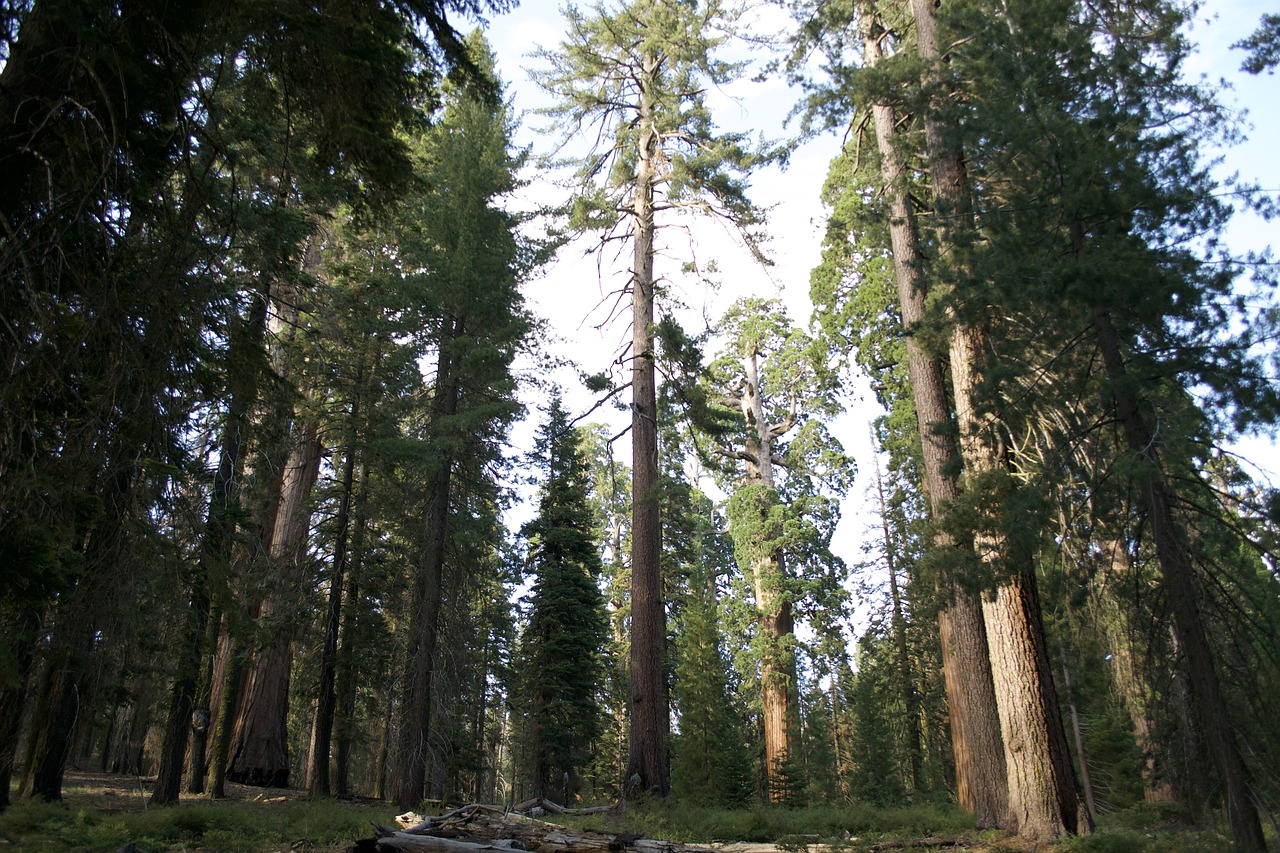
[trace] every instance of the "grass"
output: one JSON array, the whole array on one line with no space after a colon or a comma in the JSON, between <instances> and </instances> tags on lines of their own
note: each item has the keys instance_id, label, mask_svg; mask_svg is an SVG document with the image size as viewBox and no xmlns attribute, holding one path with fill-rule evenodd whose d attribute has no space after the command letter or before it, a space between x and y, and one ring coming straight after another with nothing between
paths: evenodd
<instances>
[{"instance_id":1,"label":"grass","mask_svg":"<svg viewBox=\"0 0 1280 853\"><path fill-rule=\"evenodd\" d=\"M147 853L261 853L291 850L300 853L334 853L347 850L356 839L371 836L370 820L389 825L397 809L385 803L354 804L327 799L308 800L299 792L241 789L234 799L214 801L192 798L170 807L147 807L145 790L129 777L81 774L87 778L69 781L62 804L20 800L0 815L0 853L36 851L75 851L79 853L112 853L131 842ZM876 843L934 838L954 839L974 853L1024 853L1034 847L998 831L973 831L970 816L952 806L938 803L882 808L857 803L844 807L709 809L676 804L630 807L622 815L559 819L574 828L631 834L693 844L720 842L773 843L779 853L816 853L810 845L823 844L822 853L862 853ZM1167 805L1140 805L1103 817L1095 834L1036 848L1040 853L1217 853L1231 846L1222 827L1195 827L1187 814Z\"/></svg>"},{"instance_id":2,"label":"grass","mask_svg":"<svg viewBox=\"0 0 1280 853\"><path fill-rule=\"evenodd\" d=\"M948 806L925 805L884 808L856 804L847 806L817 806L801 809L760 807L749 809L728 810L680 806L631 809L619 816L586 818L575 822L575 826L617 833L630 833L686 843L708 843L713 841L776 842L786 846L830 841L860 834L891 834L897 837L921 837L937 834L958 834L971 825L972 819L963 812Z\"/></svg>"},{"instance_id":3,"label":"grass","mask_svg":"<svg viewBox=\"0 0 1280 853\"><path fill-rule=\"evenodd\" d=\"M309 853L346 850L356 839L371 835L369 820L388 821L392 807L357 805L322 799L269 802L187 800L174 806L109 810L79 803L80 797L69 795L65 802L19 801L0 815L0 851L88 851L110 853L131 842L148 853L167 851L246 853L292 849Z\"/></svg>"}]
</instances>

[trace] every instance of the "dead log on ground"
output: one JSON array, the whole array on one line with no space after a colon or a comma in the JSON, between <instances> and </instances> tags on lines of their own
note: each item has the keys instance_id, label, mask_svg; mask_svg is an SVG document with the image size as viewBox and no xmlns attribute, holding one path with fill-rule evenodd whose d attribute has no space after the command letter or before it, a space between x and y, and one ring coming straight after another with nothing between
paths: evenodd
<instances>
[{"instance_id":1,"label":"dead log on ground","mask_svg":"<svg viewBox=\"0 0 1280 853\"><path fill-rule=\"evenodd\" d=\"M613 834L588 830L571 830L492 806L474 805L461 808L443 816L423 819L410 828L397 830L375 824L377 838L360 840L352 850L401 851L424 851L434 853L508 853L513 850L525 850L534 853L716 853L708 849L623 834Z\"/></svg>"}]
</instances>

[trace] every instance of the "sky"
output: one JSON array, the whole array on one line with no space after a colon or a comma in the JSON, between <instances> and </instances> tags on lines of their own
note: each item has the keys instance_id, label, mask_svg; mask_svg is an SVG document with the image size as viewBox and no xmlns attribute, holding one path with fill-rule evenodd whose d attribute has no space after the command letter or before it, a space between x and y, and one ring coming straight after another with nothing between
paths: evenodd
<instances>
[{"instance_id":1,"label":"sky","mask_svg":"<svg viewBox=\"0 0 1280 853\"><path fill-rule=\"evenodd\" d=\"M780 298L797 324L807 326L810 317L809 272L818 262L825 215L819 195L829 164L843 141L834 133L804 143L793 153L787 168L769 167L752 176L750 198L769 210L772 268L760 268L719 226L707 225L695 234L700 261L713 253L723 273L721 286L713 292L700 285L681 286L676 280L681 258L658 259L658 272L672 275L675 294L686 304L680 318L688 329L718 318L737 296L748 295ZM1239 71L1243 54L1229 46L1252 33L1263 13L1280 12L1280 0L1213 0L1203 4L1191 34L1199 48L1187 65L1189 75L1227 82L1224 102L1248 113L1248 140L1230 150L1211 153L1223 159L1216 172L1224 177L1233 173L1280 193L1280 85L1274 75L1250 76ZM602 371L617 357L623 338L629 338L629 311L598 329L607 317L608 294L626 281L626 263L583 255L585 246L572 245L525 290L534 310L551 323L550 351L576 362L586 374ZM538 48L556 48L564 33L559 0L523 0L516 10L492 19L486 31L518 113L547 105L546 97L530 79L526 69L540 67L531 53ZM859 465L858 479L847 497L833 548L850 566L861 561L863 542L878 535L869 508L874 466L868 425L881 412L864 379L853 379L845 387L846 412L831 429ZM785 123L800 94L777 76L761 81L744 81L711 93L710 106L719 127L780 139L797 133ZM1272 244L1277 225L1250 215L1239 215L1227 234L1234 252L1259 251ZM1280 449L1266 438L1243 441L1238 450L1260 466L1260 473L1280 485ZM547 153L551 138L546 117L525 115L516 139L537 154ZM555 378L565 386L567 408L583 413L595 399L577 386L573 371L561 370ZM535 392L527 398L531 418L513 436L518 448L531 448L540 402ZM602 409L589 420L605 420L618 432L629 422L629 414ZM557 201L556 188L536 183L527 192L545 202ZM762 27L784 27L785 14L771 6ZM512 511L511 522L517 525L533 513L528 503ZM619 457L629 455L629 439L621 440Z\"/></svg>"}]
</instances>

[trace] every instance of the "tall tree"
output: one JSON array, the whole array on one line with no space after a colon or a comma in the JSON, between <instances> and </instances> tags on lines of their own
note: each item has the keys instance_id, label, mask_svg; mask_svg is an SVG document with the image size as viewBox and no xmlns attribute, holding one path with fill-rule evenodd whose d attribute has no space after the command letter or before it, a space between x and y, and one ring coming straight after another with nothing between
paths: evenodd
<instances>
[{"instance_id":1,"label":"tall tree","mask_svg":"<svg viewBox=\"0 0 1280 853\"><path fill-rule=\"evenodd\" d=\"M521 529L528 543L527 562L535 574L528 623L521 637L520 674L530 715L533 761L533 796L569 801L590 758L590 750L602 731L599 695L603 673L602 653L607 633L604 603L598 584L603 568L595 539L595 524L588 498L587 472L576 435L556 394L547 409L547 419L537 438L534 452L540 472L541 490L537 516Z\"/></svg>"},{"instance_id":2,"label":"tall tree","mask_svg":"<svg viewBox=\"0 0 1280 853\"><path fill-rule=\"evenodd\" d=\"M813 115L862 127L862 119L844 115L851 106L865 109L878 156L878 174L869 175L860 167L862 144L855 143L833 163L826 190L833 206L825 241L823 262L813 273L812 293L827 334L852 342L863 370L885 376L885 366L905 362L905 377L881 380L879 394L891 411L907 410L918 436L919 476L933 526L928 562L938 570L938 621L958 801L983 828L1004 825L1007 813L1007 781L985 626L977 585L966 578L973 538L941 523L960 494L961 463L947 376L946 341L925 319L930 283L909 162L900 130L906 114L918 109L909 93L918 87L917 68L904 65L895 33L906 28L906 10L899 5L864 3L853 9L854 21L842 7L821 6L803 37L822 46L837 81L857 80L857 88L842 86L815 93L810 108ZM865 92L866 106L854 102L854 92Z\"/></svg>"},{"instance_id":3,"label":"tall tree","mask_svg":"<svg viewBox=\"0 0 1280 853\"><path fill-rule=\"evenodd\" d=\"M666 797L670 787L667 754L668 704L662 671L665 619L660 564L661 536L654 330L657 287L654 264L659 216L682 210L708 212L728 220L748 235L752 247L759 214L746 200L742 176L760 160L744 147L742 135L716 132L704 97L707 87L726 84L740 75L741 67L715 59L715 52L731 34L738 14L732 5L714 0L696 6L672 0L634 0L595 5L587 16L574 7L567 9L567 37L557 50L537 53L547 66L536 73L536 81L558 101L547 113L560 120L568 138L589 126L598 127L597 144L577 161L570 228L600 232L600 247L615 239L630 240L634 258L621 292L630 292L632 309L631 365L633 504L631 571L631 750L628 777L638 779L640 789Z\"/></svg>"},{"instance_id":4,"label":"tall tree","mask_svg":"<svg viewBox=\"0 0 1280 853\"><path fill-rule=\"evenodd\" d=\"M436 363L429 381L426 494L419 562L411 595L410 642L399 750L399 778L394 798L402 807L413 807L425 796L432 689L455 469L468 439L492 444L516 413L510 364L531 326L517 288L533 257L515 234L516 217L496 207L500 197L513 189L518 161L511 151L511 126L504 107L488 98L485 86L448 87L445 105L437 123L421 137L418 155L424 172L424 190L410 197L400 212L395 236L402 273L420 290L421 321ZM473 61L490 76L494 61L478 32L468 39Z\"/></svg>"},{"instance_id":5,"label":"tall tree","mask_svg":"<svg viewBox=\"0 0 1280 853\"><path fill-rule=\"evenodd\" d=\"M821 492L824 479L836 490L846 483L853 466L826 430L824 421L838 412L833 374L829 372L821 345L792 327L777 303L747 298L738 301L726 314L719 329L726 339L724 354L711 365L709 380L721 406L734 408L741 419L734 436L741 444L718 448L720 456L741 464L741 473L731 485L728 512L739 570L749 581L757 614L768 799L779 802L790 788L784 776L792 759L798 698L794 652L794 608L802 592L799 571L825 549L818 519L830 509Z\"/></svg>"}]
</instances>

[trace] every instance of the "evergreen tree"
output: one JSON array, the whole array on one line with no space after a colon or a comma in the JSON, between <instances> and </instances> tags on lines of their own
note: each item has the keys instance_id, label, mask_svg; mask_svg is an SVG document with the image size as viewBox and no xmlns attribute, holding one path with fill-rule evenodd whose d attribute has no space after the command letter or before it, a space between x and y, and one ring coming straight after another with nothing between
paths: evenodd
<instances>
[{"instance_id":1,"label":"evergreen tree","mask_svg":"<svg viewBox=\"0 0 1280 853\"><path fill-rule=\"evenodd\" d=\"M597 127L597 142L576 164L569 228L599 232L602 247L617 237L630 241L635 255L628 279L618 290L632 294L631 362L633 503L631 566L631 751L628 778L638 777L640 789L666 796L669 788L666 741L669 713L662 668L665 621L660 563L661 545L654 327L657 286L654 263L659 221L677 211L708 212L727 220L745 233L753 248L759 213L746 201L743 175L760 160L744 147L741 135L716 132L705 99L706 88L735 80L742 69L713 57L735 27L737 9L718 0L696 5L670 0L632 0L614 5L597 4L587 16L574 7L567 9L567 35L559 50L538 53L547 66L535 75L539 84L558 100L548 113L561 121L568 139L586 127Z\"/></svg>"},{"instance_id":2,"label":"evergreen tree","mask_svg":"<svg viewBox=\"0 0 1280 853\"><path fill-rule=\"evenodd\" d=\"M520 640L521 676L528 709L532 752L533 796L569 801L603 728L600 689L603 675L602 652L607 636L606 617L599 582L603 568L596 543L596 522L589 503L587 473L578 440L557 394L547 409L547 421L539 432L534 452L543 477L537 517L521 529L528 544L528 563L535 575L529 618Z\"/></svg>"},{"instance_id":3,"label":"evergreen tree","mask_svg":"<svg viewBox=\"0 0 1280 853\"><path fill-rule=\"evenodd\" d=\"M467 41L473 62L490 78L490 86L451 86L439 120L419 138L417 155L424 170L422 191L408 196L398 215L394 234L398 265L417 306L420 338L433 361L423 441L423 510L419 559L411 595L410 636L395 801L404 808L414 807L424 795L429 758L431 708L446 555L450 540L451 493L462 462L492 459L508 424L518 411L510 365L532 326L517 287L535 259L532 247L517 238L515 217L497 207L498 199L514 189L518 161L510 149L511 128L505 108L484 96L493 83L493 56L477 31Z\"/></svg>"},{"instance_id":4,"label":"evergreen tree","mask_svg":"<svg viewBox=\"0 0 1280 853\"><path fill-rule=\"evenodd\" d=\"M728 513L739 571L748 580L759 625L756 640L761 682L767 788L770 801L778 801L795 786L785 781L784 769L792 763L793 727L798 720L794 609L798 601L825 581L833 581L825 570L834 560L827 550L834 502L823 488L842 493L853 467L825 428L825 420L838 411L833 380L819 345L790 325L775 303L744 298L727 311L721 330L726 339L724 355L710 366L709 381L718 406L737 409L742 420L732 437L741 444L716 448L721 461L741 462L741 471L726 470L725 482L730 494Z\"/></svg>"}]
</instances>

